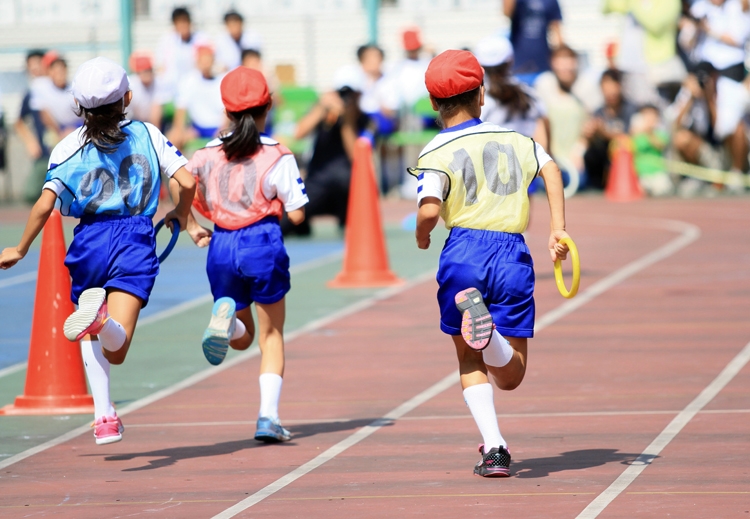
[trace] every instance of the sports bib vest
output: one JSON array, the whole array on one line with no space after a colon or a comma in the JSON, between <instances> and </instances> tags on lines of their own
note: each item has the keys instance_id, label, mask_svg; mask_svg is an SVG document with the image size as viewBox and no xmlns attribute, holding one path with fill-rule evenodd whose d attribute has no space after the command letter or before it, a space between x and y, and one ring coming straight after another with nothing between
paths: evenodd
<instances>
[{"instance_id":1,"label":"sports bib vest","mask_svg":"<svg viewBox=\"0 0 750 519\"><path fill-rule=\"evenodd\" d=\"M125 141L119 145L113 153L103 153L92 144L85 145L64 162L47 171L46 181L57 180L67 188L59 195L62 214L79 218L85 215L136 215L153 216L157 209L161 184L159 162L149 132L142 122L132 122L120 128L127 136Z\"/></svg>"},{"instance_id":2,"label":"sports bib vest","mask_svg":"<svg viewBox=\"0 0 750 519\"><path fill-rule=\"evenodd\" d=\"M220 227L229 230L236 230L250 225L268 216L282 217L284 204L277 197L270 201L264 196L262 188L265 177L283 156L293 154L287 148L279 144L271 145L263 144L254 156L235 161L227 161L220 144L200 149L191 160L191 169L198 183L198 187L193 205L200 213Z\"/></svg>"},{"instance_id":3,"label":"sports bib vest","mask_svg":"<svg viewBox=\"0 0 750 519\"><path fill-rule=\"evenodd\" d=\"M425 171L435 171L446 175L449 180L449 189L441 209L441 215L448 228L459 227L515 233L525 232L529 218L529 208L528 187L537 175L539 169L534 140L512 131L482 131L462 135L422 155L419 159L417 168L410 168L409 172L417 177Z\"/></svg>"}]
</instances>

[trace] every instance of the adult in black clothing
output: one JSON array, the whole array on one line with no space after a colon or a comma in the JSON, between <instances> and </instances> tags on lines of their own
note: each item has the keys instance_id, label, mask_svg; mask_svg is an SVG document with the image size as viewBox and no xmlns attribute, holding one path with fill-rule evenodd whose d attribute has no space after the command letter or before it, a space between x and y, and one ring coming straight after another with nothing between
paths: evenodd
<instances>
[{"instance_id":1,"label":"adult in black clothing","mask_svg":"<svg viewBox=\"0 0 750 519\"><path fill-rule=\"evenodd\" d=\"M359 107L362 83L359 79L358 72L350 71L337 81L337 89L322 96L319 103L298 123L295 137L299 139L315 132L313 154L307 168L305 184L309 202L306 207L307 218L302 225L294 226L285 220L281 224L285 235L294 234L305 236L311 233L309 222L311 217L319 215L334 215L338 220L339 225L343 230L346 220L354 146L357 138L365 134L372 134L375 124Z\"/></svg>"},{"instance_id":2,"label":"adult in black clothing","mask_svg":"<svg viewBox=\"0 0 750 519\"><path fill-rule=\"evenodd\" d=\"M604 106L597 110L592 117L584 126L583 133L588 142L588 148L584 155L584 160L587 177L587 186L596 189L601 189L605 187L610 165L609 148L611 141L623 136L627 136L629 131L631 119L638 109L624 98L622 92L622 72L615 69L608 69L602 75L600 84L604 100Z\"/></svg>"}]
</instances>

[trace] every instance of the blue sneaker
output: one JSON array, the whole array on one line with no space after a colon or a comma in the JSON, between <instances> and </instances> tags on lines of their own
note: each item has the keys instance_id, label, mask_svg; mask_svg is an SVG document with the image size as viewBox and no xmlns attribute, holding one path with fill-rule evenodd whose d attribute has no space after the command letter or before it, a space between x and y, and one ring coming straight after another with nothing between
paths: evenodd
<instances>
[{"instance_id":1,"label":"blue sneaker","mask_svg":"<svg viewBox=\"0 0 750 519\"><path fill-rule=\"evenodd\" d=\"M278 420L266 417L262 417L257 420L257 429L254 438L255 440L270 443L274 443L288 441L291 439L291 435L289 431L282 427Z\"/></svg>"},{"instance_id":2,"label":"blue sneaker","mask_svg":"<svg viewBox=\"0 0 750 519\"><path fill-rule=\"evenodd\" d=\"M224 297L217 300L214 305L212 311L212 316L209 324L203 335L202 345L204 354L209 363L213 365L219 365L224 359L226 355L231 337L234 333L236 322L236 304L234 300L228 297Z\"/></svg>"}]
</instances>

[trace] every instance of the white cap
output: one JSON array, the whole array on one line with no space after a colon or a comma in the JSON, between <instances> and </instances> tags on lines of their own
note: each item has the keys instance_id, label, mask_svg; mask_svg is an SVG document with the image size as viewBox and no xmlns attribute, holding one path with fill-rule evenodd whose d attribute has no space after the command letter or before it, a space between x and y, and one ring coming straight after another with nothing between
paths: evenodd
<instances>
[{"instance_id":1,"label":"white cap","mask_svg":"<svg viewBox=\"0 0 750 519\"><path fill-rule=\"evenodd\" d=\"M78 68L72 84L72 92L75 99L82 107L89 109L113 103L123 98L130 88L129 80L123 67L108 58L98 57L84 63Z\"/></svg>"},{"instance_id":2,"label":"white cap","mask_svg":"<svg viewBox=\"0 0 750 519\"><path fill-rule=\"evenodd\" d=\"M505 37L496 35L485 38L479 41L475 48L474 53L479 63L484 67L491 67L498 66L502 64L510 62L514 56L513 47L509 40Z\"/></svg>"},{"instance_id":3,"label":"white cap","mask_svg":"<svg viewBox=\"0 0 750 519\"><path fill-rule=\"evenodd\" d=\"M363 92L366 84L366 80L364 72L359 65L352 65L339 68L334 75L334 90L339 90L343 88L348 87L354 91Z\"/></svg>"}]
</instances>

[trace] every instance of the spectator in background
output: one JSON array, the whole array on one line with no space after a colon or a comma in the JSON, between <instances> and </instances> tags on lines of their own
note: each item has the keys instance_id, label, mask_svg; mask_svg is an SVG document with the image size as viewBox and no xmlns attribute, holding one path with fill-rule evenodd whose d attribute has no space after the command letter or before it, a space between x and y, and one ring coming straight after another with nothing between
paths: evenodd
<instances>
[{"instance_id":1,"label":"spectator in background","mask_svg":"<svg viewBox=\"0 0 750 519\"><path fill-rule=\"evenodd\" d=\"M346 67L338 70L334 79L334 91L328 92L322 95L318 104L298 122L295 138L300 139L314 133L313 153L307 168L305 183L308 197L310 201L306 207L306 222L315 215L332 215L337 218L339 226L343 231L346 220L353 155L356 138L364 134L372 134L376 128L369 118L360 108L360 99L364 86L362 73L354 67ZM311 232L310 225L304 223L295 227L285 220L281 225L285 234L292 233L308 236Z\"/></svg>"},{"instance_id":2,"label":"spectator in background","mask_svg":"<svg viewBox=\"0 0 750 519\"><path fill-rule=\"evenodd\" d=\"M363 90L360 100L360 108L377 123L379 135L388 135L395 130L396 120L398 113L398 95L391 80L385 77L382 70L382 66L384 58L384 51L376 45L370 44L359 47L357 51L357 56L363 75Z\"/></svg>"},{"instance_id":3,"label":"spectator in background","mask_svg":"<svg viewBox=\"0 0 750 519\"><path fill-rule=\"evenodd\" d=\"M180 83L195 69L196 45L207 41L206 37L199 33L194 32L189 11L183 7L173 9L172 16L173 31L163 36L158 45L155 57L156 69L160 84L159 100L162 105L174 102Z\"/></svg>"},{"instance_id":4,"label":"spectator in background","mask_svg":"<svg viewBox=\"0 0 750 519\"><path fill-rule=\"evenodd\" d=\"M511 27L510 40L513 45L515 56L514 74L522 81L532 85L538 75L550 69L550 50L548 39L552 41L553 46L556 47L563 44L563 40L561 24L562 16L558 0L503 0L503 12L511 21Z\"/></svg>"},{"instance_id":5,"label":"spectator in background","mask_svg":"<svg viewBox=\"0 0 750 519\"><path fill-rule=\"evenodd\" d=\"M703 88L712 118L714 139L725 144L731 155L731 175L727 186L730 192L739 193L744 191L744 173L747 169L748 146L743 118L750 105L750 94L743 83L747 75L744 63L746 58L745 46L750 38L750 15L746 11L742 1L738 0L698 0L692 5L690 13L695 20L697 39L696 55L699 60L698 71L704 77Z\"/></svg>"},{"instance_id":6,"label":"spectator in background","mask_svg":"<svg viewBox=\"0 0 750 519\"><path fill-rule=\"evenodd\" d=\"M129 63L129 67L132 73L129 77L130 88L133 93L131 102L126 109L126 115L129 119L152 123L158 126L159 121L154 121L154 110L156 86L155 75L153 69L153 61L149 53L140 51L142 52L135 52L130 56Z\"/></svg>"},{"instance_id":7,"label":"spectator in background","mask_svg":"<svg viewBox=\"0 0 750 519\"><path fill-rule=\"evenodd\" d=\"M44 63L48 65L48 73L49 81L35 83L36 87L32 91L32 106L37 108L41 111L42 119L48 131L52 133L52 138L55 144L82 124L82 118L76 113L78 108L72 95L68 81L68 71L67 62L52 50L45 55Z\"/></svg>"},{"instance_id":8,"label":"spectator in background","mask_svg":"<svg viewBox=\"0 0 750 519\"><path fill-rule=\"evenodd\" d=\"M216 56L216 61L220 71L225 72L233 69L241 65L243 51L250 49L260 53L262 45L261 39L258 33L248 29L244 29L244 20L241 14L233 10L225 13L224 20L226 31L221 34L217 39Z\"/></svg>"},{"instance_id":9,"label":"spectator in background","mask_svg":"<svg viewBox=\"0 0 750 519\"><path fill-rule=\"evenodd\" d=\"M424 81L424 76L430 61L422 57L423 45L419 29L413 28L404 31L402 35L402 43L405 54L405 58L396 64L392 70L388 73L389 81L391 81L399 100L399 105L403 108L410 108L421 99L429 96Z\"/></svg>"},{"instance_id":10,"label":"spectator in background","mask_svg":"<svg viewBox=\"0 0 750 519\"><path fill-rule=\"evenodd\" d=\"M196 48L196 60L197 68L180 86L176 104L176 108L173 126L169 138L179 148L195 138L208 139L218 136L220 130L225 127L227 122L221 97L220 88L222 76L216 76L213 71L215 62L214 57L214 48L207 44L199 44Z\"/></svg>"},{"instance_id":11,"label":"spectator in background","mask_svg":"<svg viewBox=\"0 0 750 519\"><path fill-rule=\"evenodd\" d=\"M584 169L583 157L588 144L583 136L584 125L594 111L601 107L603 101L600 87L588 76L580 74L578 55L574 50L566 45L562 45L551 52L551 71L541 74L533 86L546 107L550 125L550 151L557 161L580 172Z\"/></svg>"},{"instance_id":12,"label":"spectator in background","mask_svg":"<svg viewBox=\"0 0 750 519\"><path fill-rule=\"evenodd\" d=\"M583 133L588 142L588 148L584 155L584 160L588 186L595 189L604 189L610 164L609 149L611 141L625 136L629 133L631 118L636 112L636 108L624 98L622 91L622 74L619 70L609 69L602 74L600 85L604 99L604 106L596 111L593 118L584 125Z\"/></svg>"},{"instance_id":13,"label":"spectator in background","mask_svg":"<svg viewBox=\"0 0 750 519\"><path fill-rule=\"evenodd\" d=\"M666 149L669 144L669 135L663 128L659 109L654 105L644 105L639 111L637 115L633 117L631 128L634 156L634 164L641 186L648 195L657 197L671 195L675 189L667 169L664 159Z\"/></svg>"},{"instance_id":14,"label":"spectator in background","mask_svg":"<svg viewBox=\"0 0 750 519\"><path fill-rule=\"evenodd\" d=\"M544 148L548 148L548 133L544 108L531 87L521 83L511 75L514 54L510 41L506 38L499 36L491 36L480 41L477 45L474 53L478 61L485 71L485 96L481 116L482 122L490 122L532 138Z\"/></svg>"},{"instance_id":15,"label":"spectator in background","mask_svg":"<svg viewBox=\"0 0 750 519\"><path fill-rule=\"evenodd\" d=\"M677 31L682 6L680 0L605 0L604 13L619 13L627 16L619 51L618 68L624 72L624 92L629 99L638 104L659 102L659 94L670 103L686 74L685 68L677 53Z\"/></svg>"},{"instance_id":16,"label":"spectator in background","mask_svg":"<svg viewBox=\"0 0 750 519\"><path fill-rule=\"evenodd\" d=\"M241 58L241 66L259 71L264 75L272 96L275 95L279 88L279 80L275 73L266 69L263 62L261 52L255 49L246 49L242 51ZM267 121L267 128L270 128L270 117Z\"/></svg>"},{"instance_id":17,"label":"spectator in background","mask_svg":"<svg viewBox=\"0 0 750 519\"><path fill-rule=\"evenodd\" d=\"M19 116L13 127L22 141L30 158L35 161L41 159L45 164L46 170L46 156L50 153L44 143L44 126L39 110L32 106L31 102L33 85L39 82L40 78L46 78L46 69L43 63L44 51L40 50L33 50L28 52L26 59L26 70L29 81L29 86L23 98ZM33 196L34 202L38 197L38 191Z\"/></svg>"}]
</instances>

